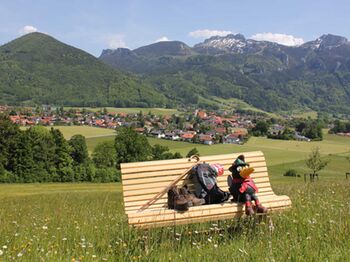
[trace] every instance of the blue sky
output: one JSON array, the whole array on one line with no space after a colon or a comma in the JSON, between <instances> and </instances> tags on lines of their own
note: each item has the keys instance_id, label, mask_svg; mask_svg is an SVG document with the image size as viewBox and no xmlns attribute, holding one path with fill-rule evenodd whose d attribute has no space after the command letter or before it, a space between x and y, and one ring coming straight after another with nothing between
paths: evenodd
<instances>
[{"instance_id":1,"label":"blue sky","mask_svg":"<svg viewBox=\"0 0 350 262\"><path fill-rule=\"evenodd\" d=\"M0 7L0 45L31 31L39 31L51 35L59 40L84 50L96 56L100 55L102 49L108 48L127 47L131 49L156 42L158 40L180 40L191 46L214 34L241 33L249 38L275 41L289 45L293 45L312 40L326 33L341 35L350 38L350 2L345 0L335 0L331 1L319 0L295 0L291 1L263 0L238 1L234 0L177 0L173 1L149 0L116 1L98 0L1 0Z\"/></svg>"}]
</instances>

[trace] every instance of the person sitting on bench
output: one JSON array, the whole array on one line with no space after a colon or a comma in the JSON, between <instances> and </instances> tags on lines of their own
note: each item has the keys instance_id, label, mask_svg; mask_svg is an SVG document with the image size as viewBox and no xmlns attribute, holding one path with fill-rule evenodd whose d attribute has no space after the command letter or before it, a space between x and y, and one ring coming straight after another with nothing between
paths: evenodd
<instances>
[{"instance_id":1,"label":"person sitting on bench","mask_svg":"<svg viewBox=\"0 0 350 262\"><path fill-rule=\"evenodd\" d=\"M191 172L189 177L194 185L195 189L195 193L196 197L200 198L205 199L205 204L212 204L221 203L227 201L230 195L228 192L225 192L220 189L217 184L217 177L223 175L224 171L224 167L218 164L214 164L210 165L206 163L202 163L204 164L199 164L192 168Z\"/></svg>"}]
</instances>

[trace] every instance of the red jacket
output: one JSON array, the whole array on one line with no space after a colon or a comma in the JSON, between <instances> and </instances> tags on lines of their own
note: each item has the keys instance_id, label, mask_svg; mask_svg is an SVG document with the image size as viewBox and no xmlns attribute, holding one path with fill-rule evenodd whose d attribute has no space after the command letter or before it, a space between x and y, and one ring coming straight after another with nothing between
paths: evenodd
<instances>
[{"instance_id":1,"label":"red jacket","mask_svg":"<svg viewBox=\"0 0 350 262\"><path fill-rule=\"evenodd\" d=\"M258 190L258 189L254 182L252 178L248 177L250 178L243 179L237 178L233 178L232 182L242 184L239 190L241 192L239 193L244 193L247 189L248 185L249 186L254 189L257 194Z\"/></svg>"}]
</instances>

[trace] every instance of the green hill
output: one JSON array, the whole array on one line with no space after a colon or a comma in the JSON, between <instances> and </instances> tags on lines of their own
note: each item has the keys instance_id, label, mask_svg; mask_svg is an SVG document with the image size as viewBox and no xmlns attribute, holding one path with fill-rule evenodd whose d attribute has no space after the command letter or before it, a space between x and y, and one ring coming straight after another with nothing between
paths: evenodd
<instances>
[{"instance_id":1,"label":"green hill","mask_svg":"<svg viewBox=\"0 0 350 262\"><path fill-rule=\"evenodd\" d=\"M60 42L50 36L40 33L32 33L21 37L0 47L0 103L15 104L51 104L73 106L110 106L123 107L127 106L144 107L162 107L166 102L166 98L151 86L146 84L137 77L129 73L122 73L107 66L91 55L83 51Z\"/></svg>"}]
</instances>

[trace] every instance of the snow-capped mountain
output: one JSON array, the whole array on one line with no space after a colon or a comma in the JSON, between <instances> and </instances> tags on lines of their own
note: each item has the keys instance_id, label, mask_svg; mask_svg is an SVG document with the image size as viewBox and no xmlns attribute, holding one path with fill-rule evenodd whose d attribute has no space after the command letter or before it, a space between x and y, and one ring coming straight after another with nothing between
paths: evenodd
<instances>
[{"instance_id":1,"label":"snow-capped mountain","mask_svg":"<svg viewBox=\"0 0 350 262\"><path fill-rule=\"evenodd\" d=\"M215 55L213 54L232 53L240 54L245 53L254 53L259 52L263 50L267 47L277 47L281 45L275 43L264 41L258 41L250 39L246 39L242 34L230 34L224 37L218 36L214 36L208 39L201 43L195 45L193 48L196 52L201 53Z\"/></svg>"},{"instance_id":2,"label":"snow-capped mountain","mask_svg":"<svg viewBox=\"0 0 350 262\"><path fill-rule=\"evenodd\" d=\"M314 50L320 50L331 49L342 46L343 45L350 45L350 43L347 38L340 36L333 35L329 34L325 34L327 35L322 35L322 36L313 41L308 42L302 45L301 47L306 48L310 48Z\"/></svg>"}]
</instances>

